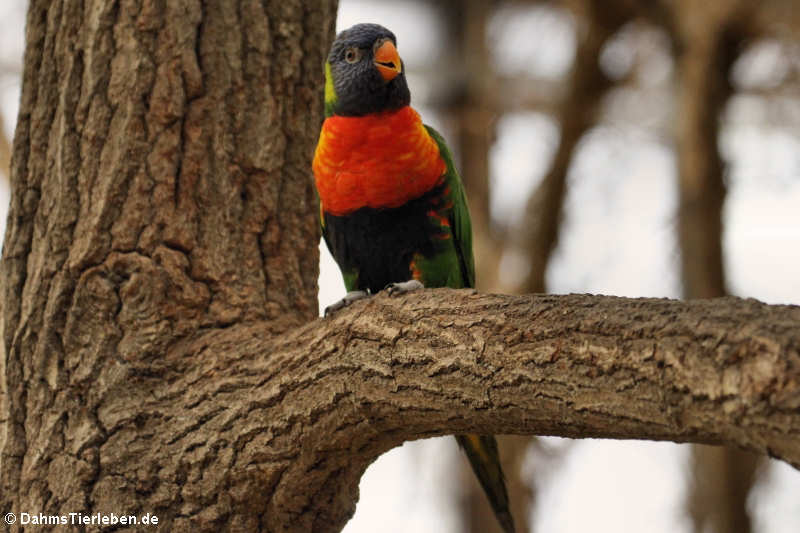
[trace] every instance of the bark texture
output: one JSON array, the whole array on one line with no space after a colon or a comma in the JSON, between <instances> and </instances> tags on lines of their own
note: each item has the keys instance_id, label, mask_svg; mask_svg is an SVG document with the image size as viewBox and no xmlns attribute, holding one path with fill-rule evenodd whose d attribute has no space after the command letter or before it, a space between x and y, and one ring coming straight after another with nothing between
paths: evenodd
<instances>
[{"instance_id":1,"label":"bark texture","mask_svg":"<svg viewBox=\"0 0 800 533\"><path fill-rule=\"evenodd\" d=\"M397 299L379 295L329 319L321 319L276 337L270 321L210 332L165 354L158 375L136 373L117 386L98 411L98 419L114 436L104 447L120 477L106 489L118 496L117 505L157 505L157 510L207 513L219 529L247 528L274 531L338 531L353 511L359 478L369 463L382 453L406 440L459 432L542 434L575 437L634 438L731 444L775 456L800 467L800 308L732 298L687 302L590 296L493 296L441 288ZM187 530L191 519L179 515L166 524L173 530ZM151 444L160 454L145 453Z\"/></svg>"},{"instance_id":2,"label":"bark texture","mask_svg":"<svg viewBox=\"0 0 800 533\"><path fill-rule=\"evenodd\" d=\"M143 407L165 393L174 365L165 354L202 333L221 331L233 324L270 319L273 331L316 317L317 242L316 201L308 166L321 120L322 62L333 33L336 2L185 0L62 1L32 0L29 7L22 95L11 174L12 197L2 265L4 361L2 382L4 431L0 436L0 510L61 512L141 510L162 513L170 530L233 528L255 530L264 515L265 498L253 497L266 480L230 474L236 456L252 435L242 428L231 441L208 448L186 442L210 415L186 412L186 404L149 410ZM162 422L178 430L166 441L158 433Z\"/></svg>"}]
</instances>

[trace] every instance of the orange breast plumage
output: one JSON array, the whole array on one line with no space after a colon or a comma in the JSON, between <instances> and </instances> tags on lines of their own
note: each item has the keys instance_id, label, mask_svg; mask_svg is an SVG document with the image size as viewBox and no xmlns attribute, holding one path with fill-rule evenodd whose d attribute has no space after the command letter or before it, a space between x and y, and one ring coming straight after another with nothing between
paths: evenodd
<instances>
[{"instance_id":1,"label":"orange breast plumage","mask_svg":"<svg viewBox=\"0 0 800 533\"><path fill-rule=\"evenodd\" d=\"M424 127L418 113L407 105L399 110L360 117L328 116L323 125L312 166L323 210L334 215L345 215L363 207L378 208L395 208L421 196L443 180L446 168L437 144Z\"/></svg>"}]
</instances>

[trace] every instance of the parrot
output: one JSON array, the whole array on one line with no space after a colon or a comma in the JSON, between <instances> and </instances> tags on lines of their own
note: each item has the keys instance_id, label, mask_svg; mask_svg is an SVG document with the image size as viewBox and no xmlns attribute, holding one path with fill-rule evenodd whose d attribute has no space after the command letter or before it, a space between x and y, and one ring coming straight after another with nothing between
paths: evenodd
<instances>
[{"instance_id":1,"label":"parrot","mask_svg":"<svg viewBox=\"0 0 800 533\"><path fill-rule=\"evenodd\" d=\"M464 188L442 134L423 123L419 114L410 105L410 94L395 35L380 24L362 23L340 32L332 44L325 65L324 107L325 116L312 162L312 168L320 202L320 224L325 242L342 273L348 295L326 309L326 315L385 289L392 295L429 287L474 288L475 276L470 218ZM514 533L514 525L495 436L465 434L454 436L468 459L504 532Z\"/></svg>"}]
</instances>

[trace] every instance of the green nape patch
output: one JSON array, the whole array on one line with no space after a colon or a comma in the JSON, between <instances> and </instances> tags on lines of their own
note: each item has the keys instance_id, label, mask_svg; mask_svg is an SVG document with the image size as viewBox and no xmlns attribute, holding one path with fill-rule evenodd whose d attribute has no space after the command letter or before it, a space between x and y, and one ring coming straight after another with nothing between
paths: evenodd
<instances>
[{"instance_id":1,"label":"green nape patch","mask_svg":"<svg viewBox=\"0 0 800 533\"><path fill-rule=\"evenodd\" d=\"M325 68L325 89L324 93L325 113L326 117L330 116L334 114L334 108L337 101L337 96L335 90L330 63L326 61Z\"/></svg>"}]
</instances>

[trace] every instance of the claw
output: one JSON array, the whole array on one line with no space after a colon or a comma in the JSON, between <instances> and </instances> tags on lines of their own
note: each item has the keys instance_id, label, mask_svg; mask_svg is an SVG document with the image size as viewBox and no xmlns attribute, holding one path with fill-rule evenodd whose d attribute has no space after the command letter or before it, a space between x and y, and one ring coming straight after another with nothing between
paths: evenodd
<instances>
[{"instance_id":1,"label":"claw","mask_svg":"<svg viewBox=\"0 0 800 533\"><path fill-rule=\"evenodd\" d=\"M356 301L369 297L369 293L366 291L359 290L348 292L342 299L326 307L324 311L324 316L328 317L328 315L346 307Z\"/></svg>"},{"instance_id":2,"label":"claw","mask_svg":"<svg viewBox=\"0 0 800 533\"><path fill-rule=\"evenodd\" d=\"M405 293L425 288L424 286L420 281L413 279L403 282L398 282L387 285L386 289L387 293L391 296L401 295Z\"/></svg>"}]
</instances>

